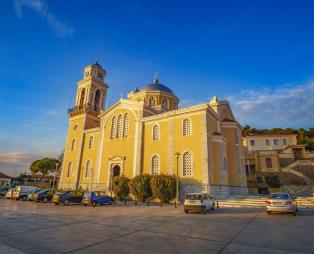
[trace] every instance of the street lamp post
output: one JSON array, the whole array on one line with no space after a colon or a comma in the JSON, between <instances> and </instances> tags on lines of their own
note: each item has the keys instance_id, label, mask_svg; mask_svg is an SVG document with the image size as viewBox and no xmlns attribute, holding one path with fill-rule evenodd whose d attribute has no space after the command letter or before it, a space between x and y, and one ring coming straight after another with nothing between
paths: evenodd
<instances>
[{"instance_id":1,"label":"street lamp post","mask_svg":"<svg viewBox=\"0 0 314 254\"><path fill-rule=\"evenodd\" d=\"M111 196L112 198L113 193L113 189L112 191L113 185L113 168L111 165L110 178L110 184Z\"/></svg>"},{"instance_id":2,"label":"street lamp post","mask_svg":"<svg viewBox=\"0 0 314 254\"><path fill-rule=\"evenodd\" d=\"M56 169L54 173L54 176L52 190L54 191L55 184L56 180L56 174L57 174L60 163L58 162L56 162Z\"/></svg>"},{"instance_id":3,"label":"street lamp post","mask_svg":"<svg viewBox=\"0 0 314 254\"><path fill-rule=\"evenodd\" d=\"M175 155L176 157L176 164L177 162L176 167L176 196L175 207L177 207L177 205L179 202L179 182L178 169L178 165L179 161L180 153L177 152Z\"/></svg>"}]
</instances>

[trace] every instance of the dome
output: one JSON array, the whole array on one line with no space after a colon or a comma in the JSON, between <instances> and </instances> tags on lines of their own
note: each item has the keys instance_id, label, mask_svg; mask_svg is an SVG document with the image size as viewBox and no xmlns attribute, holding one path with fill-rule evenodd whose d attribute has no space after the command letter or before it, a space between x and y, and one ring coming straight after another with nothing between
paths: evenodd
<instances>
[{"instance_id":1,"label":"dome","mask_svg":"<svg viewBox=\"0 0 314 254\"><path fill-rule=\"evenodd\" d=\"M143 87L140 91L159 91L169 93L173 95L174 95L173 91L166 86L159 83L158 82L158 78L157 80L156 78L152 84L148 84Z\"/></svg>"}]
</instances>

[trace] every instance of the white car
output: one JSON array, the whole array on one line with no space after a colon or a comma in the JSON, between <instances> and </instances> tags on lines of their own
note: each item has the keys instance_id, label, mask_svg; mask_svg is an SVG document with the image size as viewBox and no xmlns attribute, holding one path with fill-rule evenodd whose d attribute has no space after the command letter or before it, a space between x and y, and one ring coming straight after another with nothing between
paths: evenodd
<instances>
[{"instance_id":1,"label":"white car","mask_svg":"<svg viewBox=\"0 0 314 254\"><path fill-rule=\"evenodd\" d=\"M10 188L6 194L5 197L7 199L11 199L12 197L13 192L14 188Z\"/></svg>"},{"instance_id":2,"label":"white car","mask_svg":"<svg viewBox=\"0 0 314 254\"><path fill-rule=\"evenodd\" d=\"M205 214L206 212L210 210L214 210L214 201L212 197L208 194L204 193L189 193L191 194L187 194L184 203L184 209L185 213L188 213L190 211L197 211L201 212Z\"/></svg>"},{"instance_id":3,"label":"white car","mask_svg":"<svg viewBox=\"0 0 314 254\"><path fill-rule=\"evenodd\" d=\"M27 200L27 196L29 193L30 192L38 189L37 187L31 186L16 186L13 191L13 193L12 198L18 200L22 199L23 200Z\"/></svg>"}]
</instances>

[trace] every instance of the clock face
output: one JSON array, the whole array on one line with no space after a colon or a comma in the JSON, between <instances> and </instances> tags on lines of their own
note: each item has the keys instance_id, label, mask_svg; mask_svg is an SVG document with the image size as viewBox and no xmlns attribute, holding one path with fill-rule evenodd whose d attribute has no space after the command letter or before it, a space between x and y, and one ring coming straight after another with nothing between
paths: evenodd
<instances>
[{"instance_id":1,"label":"clock face","mask_svg":"<svg viewBox=\"0 0 314 254\"><path fill-rule=\"evenodd\" d=\"M86 78L87 77L89 76L89 72L87 71L85 74Z\"/></svg>"}]
</instances>

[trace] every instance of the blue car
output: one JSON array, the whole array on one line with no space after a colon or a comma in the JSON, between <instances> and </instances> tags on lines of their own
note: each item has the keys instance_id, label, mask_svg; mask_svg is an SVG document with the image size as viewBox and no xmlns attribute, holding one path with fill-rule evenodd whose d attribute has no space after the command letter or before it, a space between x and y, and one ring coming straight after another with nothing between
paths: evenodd
<instances>
[{"instance_id":1,"label":"blue car","mask_svg":"<svg viewBox=\"0 0 314 254\"><path fill-rule=\"evenodd\" d=\"M88 206L86 205L90 204L94 206L98 204L101 205L111 205L113 202L113 198L110 196L106 195L106 193L104 192L96 191L92 191L90 192L86 192L84 193L82 202L84 206Z\"/></svg>"},{"instance_id":2,"label":"blue car","mask_svg":"<svg viewBox=\"0 0 314 254\"><path fill-rule=\"evenodd\" d=\"M75 203L80 204L82 201L83 195L79 193L74 191L61 191L63 192L58 192L54 194L52 198L52 202L56 204L54 205L64 204L64 205L72 203Z\"/></svg>"}]
</instances>

